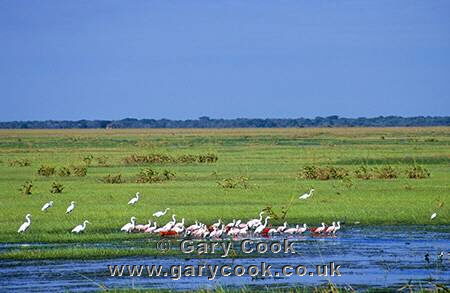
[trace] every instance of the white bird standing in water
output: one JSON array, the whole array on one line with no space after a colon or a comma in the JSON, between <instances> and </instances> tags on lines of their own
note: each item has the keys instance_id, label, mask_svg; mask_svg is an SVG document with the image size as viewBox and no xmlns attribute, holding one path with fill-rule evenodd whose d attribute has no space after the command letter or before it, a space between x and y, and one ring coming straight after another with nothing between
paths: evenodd
<instances>
[{"instance_id":1,"label":"white bird standing in water","mask_svg":"<svg viewBox=\"0 0 450 293\"><path fill-rule=\"evenodd\" d=\"M90 225L90 222L86 220L83 223L83 224L78 225L71 230L72 233L77 233L84 232L84 231L86 228L86 224L89 223Z\"/></svg>"},{"instance_id":2,"label":"white bird standing in water","mask_svg":"<svg viewBox=\"0 0 450 293\"><path fill-rule=\"evenodd\" d=\"M71 203L66 210L66 214L68 214L72 212L74 210L75 206L75 201L71 201Z\"/></svg>"},{"instance_id":3,"label":"white bird standing in water","mask_svg":"<svg viewBox=\"0 0 450 293\"><path fill-rule=\"evenodd\" d=\"M310 193L306 193L300 196L299 199L305 200L310 197L311 197L314 191L314 189L312 189L308 192Z\"/></svg>"},{"instance_id":4,"label":"white bird standing in water","mask_svg":"<svg viewBox=\"0 0 450 293\"><path fill-rule=\"evenodd\" d=\"M430 218L430 220L432 220L437 217L437 213L433 213Z\"/></svg>"},{"instance_id":5,"label":"white bird standing in water","mask_svg":"<svg viewBox=\"0 0 450 293\"><path fill-rule=\"evenodd\" d=\"M129 200L128 205L134 205L138 202L140 194L139 192L136 192L135 197L133 197L133 198Z\"/></svg>"},{"instance_id":6,"label":"white bird standing in water","mask_svg":"<svg viewBox=\"0 0 450 293\"><path fill-rule=\"evenodd\" d=\"M264 213L265 212L260 212L259 215L259 219L254 219L250 220L247 222L247 226L250 228L254 228L262 224L262 216Z\"/></svg>"},{"instance_id":7,"label":"white bird standing in water","mask_svg":"<svg viewBox=\"0 0 450 293\"><path fill-rule=\"evenodd\" d=\"M20 227L18 230L18 233L22 233L24 232L28 229L31 224L31 218L30 220L31 214L28 214L25 216L26 220Z\"/></svg>"},{"instance_id":8,"label":"white bird standing in water","mask_svg":"<svg viewBox=\"0 0 450 293\"><path fill-rule=\"evenodd\" d=\"M154 213L153 216L158 218L164 216L170 208L167 208L163 211L159 211Z\"/></svg>"},{"instance_id":9,"label":"white bird standing in water","mask_svg":"<svg viewBox=\"0 0 450 293\"><path fill-rule=\"evenodd\" d=\"M130 223L125 224L121 229L121 231L127 232L128 233L132 231L134 229L135 225L136 217L133 216L132 218L131 216Z\"/></svg>"},{"instance_id":10,"label":"white bird standing in water","mask_svg":"<svg viewBox=\"0 0 450 293\"><path fill-rule=\"evenodd\" d=\"M255 234L259 234L266 228L268 221L268 219L272 218L269 216L268 215L265 219L265 220L264 224L261 225L256 228L254 232Z\"/></svg>"},{"instance_id":11,"label":"white bird standing in water","mask_svg":"<svg viewBox=\"0 0 450 293\"><path fill-rule=\"evenodd\" d=\"M45 211L46 213L47 209L48 209L53 206L53 201L51 201L49 202L44 204L42 208L41 207L41 211Z\"/></svg>"}]
</instances>

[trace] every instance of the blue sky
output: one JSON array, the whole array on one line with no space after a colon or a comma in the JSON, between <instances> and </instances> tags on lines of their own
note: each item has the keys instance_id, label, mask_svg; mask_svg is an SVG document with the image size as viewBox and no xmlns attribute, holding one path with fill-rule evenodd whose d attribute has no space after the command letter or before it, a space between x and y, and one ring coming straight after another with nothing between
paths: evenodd
<instances>
[{"instance_id":1,"label":"blue sky","mask_svg":"<svg viewBox=\"0 0 450 293\"><path fill-rule=\"evenodd\" d=\"M350 117L387 115L450 115L450 1L346 1L209 1L30 1L0 0L0 120L91 119L152 118L187 119L205 115L215 118L256 117L260 118L307 117L335 115Z\"/></svg>"}]
</instances>

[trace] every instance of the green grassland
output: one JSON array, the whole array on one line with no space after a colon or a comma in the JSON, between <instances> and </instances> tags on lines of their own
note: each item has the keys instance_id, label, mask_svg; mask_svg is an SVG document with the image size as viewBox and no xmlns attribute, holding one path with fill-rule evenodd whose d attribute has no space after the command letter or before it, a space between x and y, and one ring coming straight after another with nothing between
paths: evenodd
<instances>
[{"instance_id":1,"label":"green grassland","mask_svg":"<svg viewBox=\"0 0 450 293\"><path fill-rule=\"evenodd\" d=\"M227 221L254 218L264 208L269 207L280 216L284 206L290 206L285 218L290 224L305 223L312 225L339 220L350 226L357 222L361 225L448 225L450 221L450 128L359 128L295 129L184 129L38 130L0 130L0 242L103 242L150 237L142 234L126 235L117 231L135 215L140 223L146 223L154 212L169 206L178 219L185 218L188 224L198 220L209 224L220 218ZM216 163L172 163L137 165L124 165L123 158L133 154L144 155L161 152L172 156L213 153L219 157ZM308 180L299 178L298 174L306 165L343 167L351 172L348 180ZM37 171L42 164L58 167L87 164L82 159L90 155L94 158L88 167L86 177L38 176ZM357 179L352 172L361 165L372 167L389 165L398 171L399 177L395 179ZM175 179L157 183L134 183L134 177L143 168L151 168L158 171L169 170L175 174ZM403 171L414 164L419 164L430 171L431 177L423 179L408 179ZM222 188L217 183L228 177L248 177L248 187ZM32 213L32 225L27 233L20 235L16 232L27 213ZM92 223L83 235L72 235L69 230L86 219ZM127 182L119 184L101 183L101 177L120 174ZM32 195L24 195L18 190L25 181L33 181ZM316 190L314 196L304 202L295 198L312 187ZM63 183L64 191L56 195L49 192L52 182ZM127 202L138 191L143 195L136 206L128 206ZM9 165L12 160L28 159L31 165L22 167ZM52 199L55 205L46 213L39 211L43 204ZM65 210L72 200L78 202L73 214L65 215ZM106 157L106 164L98 164L97 157ZM163 224L169 220L170 213L157 223ZM431 222L430 214L438 212L438 217ZM277 218L272 224L281 224L285 220Z\"/></svg>"}]
</instances>

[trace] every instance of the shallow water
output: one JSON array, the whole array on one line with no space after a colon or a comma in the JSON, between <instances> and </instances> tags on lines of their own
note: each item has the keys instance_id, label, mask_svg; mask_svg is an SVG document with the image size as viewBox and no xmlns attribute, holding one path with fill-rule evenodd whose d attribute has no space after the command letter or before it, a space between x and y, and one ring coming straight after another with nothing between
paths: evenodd
<instances>
[{"instance_id":1,"label":"shallow water","mask_svg":"<svg viewBox=\"0 0 450 293\"><path fill-rule=\"evenodd\" d=\"M30 291L87 291L104 288L160 288L180 290L221 287L266 287L319 286L330 282L340 286L349 286L353 288L376 287L399 288L411 281L417 287L430 287L437 283L450 286L450 259L448 253L450 249L450 227L419 227L356 227L343 229L336 237L313 237L309 236L290 238L298 254L267 255L263 257L238 259L224 258L190 259L167 257L148 257L82 261L78 260L44 261L0 261L0 286L2 292L23 290ZM283 265L304 265L311 270L317 265L333 262L340 267L341 276L328 277L318 276L299 276L293 275L289 277L277 276L270 277L230 276L217 276L212 282L205 277L182 277L178 280L174 280L169 277L151 277L146 276L138 277L111 277L107 266L127 264L132 265L162 265L166 266L177 265L258 265L262 262L272 265L272 274L280 273ZM141 241L111 244L120 247L143 246ZM0 248L1 252L28 244L1 244ZM37 244L50 248L68 244ZM441 251L445 252L444 260L439 261L436 255ZM428 263L424 257L427 252L431 257ZM83 246L97 246L101 244L83 244ZM280 237L271 240L282 240Z\"/></svg>"}]
</instances>

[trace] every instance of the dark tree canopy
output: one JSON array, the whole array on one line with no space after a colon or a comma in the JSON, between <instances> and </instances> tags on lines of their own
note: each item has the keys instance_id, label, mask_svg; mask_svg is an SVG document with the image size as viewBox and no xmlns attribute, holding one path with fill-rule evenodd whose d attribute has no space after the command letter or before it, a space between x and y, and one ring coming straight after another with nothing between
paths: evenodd
<instances>
[{"instance_id":1,"label":"dark tree canopy","mask_svg":"<svg viewBox=\"0 0 450 293\"><path fill-rule=\"evenodd\" d=\"M203 116L198 119L189 120L149 119L141 119L127 118L120 120L97 120L61 121L50 120L42 121L20 121L0 122L0 129L55 129L78 128L292 128L315 127L401 127L424 126L450 126L450 116L440 117L422 116L412 117L390 116L382 116L370 118L345 118L335 115L326 117L317 117L312 119L304 118L284 118L280 119L272 118L267 118L263 119L257 118L215 119Z\"/></svg>"}]
</instances>

